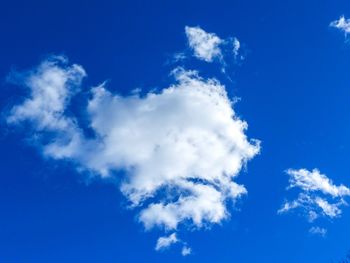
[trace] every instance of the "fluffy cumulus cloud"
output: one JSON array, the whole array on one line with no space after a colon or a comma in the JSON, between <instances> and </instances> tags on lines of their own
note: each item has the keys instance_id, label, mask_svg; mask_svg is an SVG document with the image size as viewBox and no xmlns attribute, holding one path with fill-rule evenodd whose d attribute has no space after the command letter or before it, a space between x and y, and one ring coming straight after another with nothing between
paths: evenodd
<instances>
[{"instance_id":1,"label":"fluffy cumulus cloud","mask_svg":"<svg viewBox=\"0 0 350 263\"><path fill-rule=\"evenodd\" d=\"M194 56L200 60L207 62L219 61L222 65L223 69L227 66L228 60L224 58L227 56L229 60L236 61L244 59L244 56L240 54L241 48L240 41L236 37L234 38L221 39L220 37L213 33L206 32L206 31L199 27L192 27L186 26L185 31L188 42L189 47L193 52Z\"/></svg>"},{"instance_id":2,"label":"fluffy cumulus cloud","mask_svg":"<svg viewBox=\"0 0 350 263\"><path fill-rule=\"evenodd\" d=\"M321 174L319 170L315 169L311 171L304 169L295 170L290 168L286 173L290 176L288 189L295 188L299 191L297 198L291 201L286 201L278 212L279 213L285 213L291 210L299 209L308 219L311 222L320 217L334 218L340 216L342 212L341 206L346 205L344 198L350 195L350 189L343 185L335 185L325 174Z\"/></svg>"},{"instance_id":3,"label":"fluffy cumulus cloud","mask_svg":"<svg viewBox=\"0 0 350 263\"><path fill-rule=\"evenodd\" d=\"M338 20L332 21L330 24L330 26L340 30L341 31L346 35L350 33L350 19L347 19L343 16L341 16Z\"/></svg>"},{"instance_id":4,"label":"fluffy cumulus cloud","mask_svg":"<svg viewBox=\"0 0 350 263\"><path fill-rule=\"evenodd\" d=\"M228 98L224 87L217 79L202 79L198 72L177 68L173 71L174 83L159 92L150 92L142 96L137 92L125 97L110 92L104 84L91 88L86 110L87 121L78 120L71 106L73 96L80 96L81 83L86 74L82 66L68 63L67 59L60 57L51 57L33 70L20 74L27 89L28 97L12 108L7 119L10 124L29 124L44 156L58 160L67 160L75 164L80 171L89 171L102 177L116 176L115 171L123 171L124 176L120 185L120 189L130 203L130 207L139 210L138 219L147 230L155 227L168 231L176 231L180 224L197 228L220 222L230 216L226 203L235 201L247 192L244 186L236 183L235 179L245 164L259 153L259 141L249 140L245 134L248 125L235 114L233 102ZM175 243L178 239L175 234L158 239L157 250ZM182 254L187 255L192 252L187 246L183 248ZM86 129L90 130L92 135L87 136Z\"/></svg>"}]
</instances>

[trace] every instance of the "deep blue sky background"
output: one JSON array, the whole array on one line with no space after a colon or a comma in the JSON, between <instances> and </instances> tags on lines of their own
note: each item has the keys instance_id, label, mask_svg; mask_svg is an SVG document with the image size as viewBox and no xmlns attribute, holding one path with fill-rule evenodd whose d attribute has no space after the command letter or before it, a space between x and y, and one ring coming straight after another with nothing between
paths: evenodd
<instances>
[{"instance_id":1,"label":"deep blue sky background","mask_svg":"<svg viewBox=\"0 0 350 263\"><path fill-rule=\"evenodd\" d=\"M234 83L226 82L229 95L242 98L235 109L249 124L248 136L262 140L262 153L248 164L248 169L240 175L239 181L247 187L249 193L238 206L240 211L232 211L232 219L208 231L195 231L182 234L194 250L194 254L184 259L175 248L160 254L154 251L157 231L145 233L140 224L136 223L134 212L123 209L124 200L115 185L97 180L89 184L67 163L44 160L36 149L25 143L23 133L1 124L0 143L0 262L219 262L328 262L340 260L350 248L350 208L345 207L342 217L333 221L321 220L319 225L329 229L326 238L308 234L310 225L302 218L294 214L279 216L275 214L286 196L287 177L283 171L288 168L318 168L339 184L350 185L350 73L350 44L345 42L343 34L327 26L341 15L350 16L350 1L288 0L194 1L1 1L0 8L0 76L1 82L0 105L3 112L25 94L22 89L6 83L6 77L12 69L25 69L36 65L48 54L66 54L72 62L81 64L89 75L83 86L87 88L108 79L110 89L123 95L138 87L148 89L165 87L169 82L168 73L171 68L166 62L172 54L185 48L184 26L198 26L209 32L216 32L220 37L237 36L249 52L244 63L231 72Z\"/></svg>"}]
</instances>

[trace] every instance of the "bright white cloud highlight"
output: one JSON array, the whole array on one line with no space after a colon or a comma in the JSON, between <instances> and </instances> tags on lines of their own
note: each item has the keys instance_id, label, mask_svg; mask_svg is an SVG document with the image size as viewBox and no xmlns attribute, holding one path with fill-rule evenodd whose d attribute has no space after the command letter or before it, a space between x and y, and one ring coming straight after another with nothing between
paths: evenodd
<instances>
[{"instance_id":1,"label":"bright white cloud highlight","mask_svg":"<svg viewBox=\"0 0 350 263\"><path fill-rule=\"evenodd\" d=\"M196 71L189 71L179 68L174 71L175 83L157 93L151 92L141 98L138 93L125 97L113 94L105 88L105 84L92 88L86 112L89 121L88 126L95 135L89 137L85 136L84 129L70 110L70 100L80 89L80 84L86 73L80 65L68 65L67 60L60 58L51 58L41 64L38 68L23 75L27 76L24 82L30 92L28 98L12 109L8 119L9 123L28 122L41 143L43 154L48 157L73 161L77 165L79 170L87 170L104 177L113 176L113 171L124 171L125 175L120 186L122 192L130 202L132 207L140 208L139 220L147 230L156 227L168 230L177 228L179 224L186 223L198 228L220 222L228 217L227 202L233 201L247 193L245 187L234 182L242 167L260 151L259 142L255 140L248 140L245 134L248 125L237 116L233 108L233 102L228 98L224 87L217 79L202 79ZM170 239L160 239L158 247L162 247Z\"/></svg>"},{"instance_id":2,"label":"bright white cloud highlight","mask_svg":"<svg viewBox=\"0 0 350 263\"><path fill-rule=\"evenodd\" d=\"M289 188L297 188L300 192L295 200L291 201L286 201L278 212L279 213L284 213L296 209L301 209L311 223L312 222L319 217L322 216L330 218L334 218L340 216L342 212L340 207L347 204L343 198L350 195L350 189L343 185L336 186L325 174L321 174L319 170L315 169L311 171L304 169L295 170L293 169L288 169L286 173L290 176L289 181Z\"/></svg>"},{"instance_id":3,"label":"bright white cloud highlight","mask_svg":"<svg viewBox=\"0 0 350 263\"><path fill-rule=\"evenodd\" d=\"M350 33L350 19L346 19L344 16L341 16L338 20L332 21L330 24L330 26L338 29L344 33L346 35Z\"/></svg>"}]
</instances>

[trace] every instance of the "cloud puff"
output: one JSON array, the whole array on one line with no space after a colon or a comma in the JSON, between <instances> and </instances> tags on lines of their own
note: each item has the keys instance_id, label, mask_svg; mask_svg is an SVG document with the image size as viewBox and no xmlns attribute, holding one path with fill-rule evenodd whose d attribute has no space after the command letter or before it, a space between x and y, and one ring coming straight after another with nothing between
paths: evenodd
<instances>
[{"instance_id":1,"label":"cloud puff","mask_svg":"<svg viewBox=\"0 0 350 263\"><path fill-rule=\"evenodd\" d=\"M187 256L191 254L192 253L192 249L189 247L188 247L186 243L179 239L178 238L176 234L177 233L173 233L168 236L159 237L156 244L155 250L158 251L167 249L174 244L179 243L183 244L182 245L182 247L181 252L182 256Z\"/></svg>"},{"instance_id":2,"label":"cloud puff","mask_svg":"<svg viewBox=\"0 0 350 263\"><path fill-rule=\"evenodd\" d=\"M184 256L190 255L192 253L192 249L186 246L185 245L182 249L181 254Z\"/></svg>"},{"instance_id":3,"label":"cloud puff","mask_svg":"<svg viewBox=\"0 0 350 263\"><path fill-rule=\"evenodd\" d=\"M208 33L199 27L192 27L186 26L185 31L188 41L190 48L192 48L196 57L207 62L211 62L215 59L220 59L222 55L221 50L219 46L225 41L221 39L214 33Z\"/></svg>"},{"instance_id":4,"label":"cloud puff","mask_svg":"<svg viewBox=\"0 0 350 263\"><path fill-rule=\"evenodd\" d=\"M295 169L288 169L286 173L290 176L288 189L293 188L298 188L299 193L296 199L292 201L286 201L278 212L279 213L285 213L294 209L301 209L311 223L312 222L319 217L322 216L330 218L334 218L340 216L342 212L340 208L341 206L346 204L344 197L350 196L350 189L343 185L336 186L326 175L322 174L316 169L309 171L305 169L293 170Z\"/></svg>"},{"instance_id":5,"label":"cloud puff","mask_svg":"<svg viewBox=\"0 0 350 263\"><path fill-rule=\"evenodd\" d=\"M112 177L115 171L125 171L120 189L132 206L140 209L139 220L147 230L157 226L165 230L177 229L178 225L185 223L199 228L212 223L218 223L229 216L226 205L229 200L233 201L247 193L245 187L234 182L242 167L260 151L259 142L255 140L248 140L245 134L247 123L238 118L233 109L233 104L227 96L224 86L217 79L202 79L196 71L187 71L180 67L172 72L176 82L158 93L150 92L142 97L137 93L124 97L112 93L102 84L91 89L90 96L87 102L88 127L94 135L87 137L84 132L84 127L79 126L79 121L69 109L72 96L78 96L82 79L87 75L80 65L69 65L66 59L55 57L45 61L35 69L23 74L24 82L29 92L28 98L12 108L8 118L9 123L29 123L39 140L44 155L51 158L69 160L76 164L79 170L87 170L103 177Z\"/></svg>"},{"instance_id":6,"label":"cloud puff","mask_svg":"<svg viewBox=\"0 0 350 263\"><path fill-rule=\"evenodd\" d=\"M227 55L232 62L236 62L245 58L240 54L241 46L240 42L237 37L232 38L222 39L215 34L206 32L202 28L198 27L192 27L186 26L185 31L187 38L189 46L193 52L195 57L200 60L210 63L214 61L219 61L222 65L222 70L225 71L225 67L229 64L225 57ZM178 61L185 58L184 53L177 53L173 60ZM178 55L181 54L181 57Z\"/></svg>"},{"instance_id":7,"label":"cloud puff","mask_svg":"<svg viewBox=\"0 0 350 263\"><path fill-rule=\"evenodd\" d=\"M341 16L338 20L332 21L330 24L330 26L338 29L342 31L346 36L349 32L350 34L350 19L347 19L343 16Z\"/></svg>"},{"instance_id":8,"label":"cloud puff","mask_svg":"<svg viewBox=\"0 0 350 263\"><path fill-rule=\"evenodd\" d=\"M172 234L168 236L160 237L158 238L157 243L155 249L156 250L158 251L163 249L167 248L173 244L174 244L180 241L177 238L176 233L172 233Z\"/></svg>"}]
</instances>

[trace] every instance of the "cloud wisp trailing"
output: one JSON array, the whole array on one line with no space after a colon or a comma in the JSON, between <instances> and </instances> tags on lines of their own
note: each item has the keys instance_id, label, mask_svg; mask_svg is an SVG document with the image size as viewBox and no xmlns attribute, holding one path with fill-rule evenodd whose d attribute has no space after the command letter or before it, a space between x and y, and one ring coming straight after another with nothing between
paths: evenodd
<instances>
[{"instance_id":1,"label":"cloud wisp trailing","mask_svg":"<svg viewBox=\"0 0 350 263\"><path fill-rule=\"evenodd\" d=\"M304 169L295 170L293 169L288 169L286 173L290 176L288 189L295 188L299 191L297 198L292 201L286 201L278 211L278 213L286 213L292 210L298 209L306 216L309 222L314 222L318 217L334 218L338 217L342 214L341 206L346 205L344 198L350 195L350 189L343 185L336 186L325 174L321 174L319 170L315 169L311 171Z\"/></svg>"},{"instance_id":2,"label":"cloud wisp trailing","mask_svg":"<svg viewBox=\"0 0 350 263\"><path fill-rule=\"evenodd\" d=\"M89 171L104 178L114 176L116 171L124 171L124 176L119 188L129 202L131 207L139 209L138 221L148 230L156 227L168 231L176 231L180 224L198 228L221 222L228 218L230 214L226 206L229 201L233 202L248 192L245 188L234 181L245 164L259 153L260 148L258 140L249 140L245 134L248 124L237 116L233 108L234 104L228 97L224 86L216 79L203 79L197 71L176 68L172 73L175 82L159 92L150 92L143 97L136 93L124 97L110 92L104 83L96 87L91 88L85 111L88 121L87 128L92 131L93 136L86 136L85 129L70 107L74 96L85 96L80 92L82 79L87 75L82 66L76 64L70 65L66 58L57 56L48 58L36 68L20 75L29 95L22 102L12 108L7 119L9 124L16 125L27 123L31 129L44 156L58 160L66 160L76 165L78 170ZM182 255L191 254L191 249L187 246L183 248ZM161 248L167 243L162 241L157 247ZM178 240L174 235L169 245Z\"/></svg>"}]
</instances>

